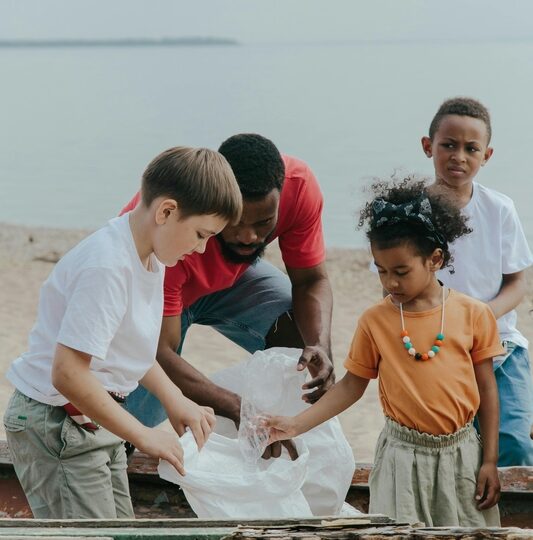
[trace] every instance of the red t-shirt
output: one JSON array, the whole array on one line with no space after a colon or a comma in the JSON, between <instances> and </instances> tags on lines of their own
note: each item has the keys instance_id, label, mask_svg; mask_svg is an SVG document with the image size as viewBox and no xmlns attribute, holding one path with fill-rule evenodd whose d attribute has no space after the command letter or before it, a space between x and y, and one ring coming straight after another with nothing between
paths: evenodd
<instances>
[{"instance_id":1,"label":"red t-shirt","mask_svg":"<svg viewBox=\"0 0 533 540\"><path fill-rule=\"evenodd\" d=\"M284 262L288 268L308 268L324 262L325 252L321 218L323 199L317 180L308 166L300 160L287 156L282 156L285 164L285 178L280 197L278 220L275 230L270 239L279 238L279 244ZM235 263L227 261L222 254L218 241L213 238L208 241L204 254L193 253L173 267L166 267L164 290L164 316L176 316L203 296L232 286L248 267L249 263ZM140 192L121 210L121 214L134 209L140 199Z\"/></svg>"}]
</instances>

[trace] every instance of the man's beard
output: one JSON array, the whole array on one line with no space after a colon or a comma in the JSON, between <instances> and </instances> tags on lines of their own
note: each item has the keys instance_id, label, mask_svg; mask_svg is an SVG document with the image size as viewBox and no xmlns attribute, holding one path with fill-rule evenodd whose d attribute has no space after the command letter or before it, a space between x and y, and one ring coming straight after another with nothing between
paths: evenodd
<instances>
[{"instance_id":1,"label":"man's beard","mask_svg":"<svg viewBox=\"0 0 533 540\"><path fill-rule=\"evenodd\" d=\"M251 264L262 257L272 235L271 232L267 237L264 242L252 245L240 244L232 244L228 243L222 238L221 234L216 235L216 238L219 243L224 258L230 262L238 264L248 263ZM248 248L252 247L256 248L254 252L248 255L242 255L233 250L230 246L234 246L237 248Z\"/></svg>"}]
</instances>

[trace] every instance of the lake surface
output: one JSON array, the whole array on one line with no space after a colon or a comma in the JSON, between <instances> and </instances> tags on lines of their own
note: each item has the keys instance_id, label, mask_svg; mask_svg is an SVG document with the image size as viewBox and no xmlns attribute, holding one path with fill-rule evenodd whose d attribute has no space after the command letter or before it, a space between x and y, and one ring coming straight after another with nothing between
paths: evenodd
<instances>
[{"instance_id":1,"label":"lake surface","mask_svg":"<svg viewBox=\"0 0 533 540\"><path fill-rule=\"evenodd\" d=\"M421 151L419 142L439 104L448 97L462 94L479 98L492 112L495 154L477 179L514 198L529 240L533 245L533 166L530 159L533 154L533 41L486 43L422 42L401 43L277 44L189 47L54 48L0 49L1 96L0 103L0 221L21 224L97 228L117 213L138 188L140 176L147 163L163 149L180 144L217 148L222 140L238 132L258 132L272 139L281 151L303 158L317 174L325 197L324 223L327 245L355 247L364 245L363 234L355 231L356 213L363 199L361 188L374 176L388 176L395 170L432 175L432 164Z\"/></svg>"}]
</instances>

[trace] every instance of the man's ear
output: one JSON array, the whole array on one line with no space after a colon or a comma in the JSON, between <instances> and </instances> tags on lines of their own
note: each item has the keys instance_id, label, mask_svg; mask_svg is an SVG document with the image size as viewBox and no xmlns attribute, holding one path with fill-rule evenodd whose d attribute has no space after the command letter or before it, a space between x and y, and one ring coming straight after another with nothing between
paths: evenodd
<instances>
[{"instance_id":1,"label":"man's ear","mask_svg":"<svg viewBox=\"0 0 533 540\"><path fill-rule=\"evenodd\" d=\"M431 139L427 136L423 136L421 140L422 148L427 157L430 158L432 157L432 143Z\"/></svg>"},{"instance_id":2,"label":"man's ear","mask_svg":"<svg viewBox=\"0 0 533 540\"><path fill-rule=\"evenodd\" d=\"M158 225L163 225L169 218L173 214L178 212L178 205L176 201L172 199L164 199L158 203L156 208L155 215L155 220Z\"/></svg>"},{"instance_id":3,"label":"man's ear","mask_svg":"<svg viewBox=\"0 0 533 540\"><path fill-rule=\"evenodd\" d=\"M481 164L481 166L484 166L486 164L493 154L494 151L492 147L487 147L487 150L486 148L484 156L483 160Z\"/></svg>"}]
</instances>

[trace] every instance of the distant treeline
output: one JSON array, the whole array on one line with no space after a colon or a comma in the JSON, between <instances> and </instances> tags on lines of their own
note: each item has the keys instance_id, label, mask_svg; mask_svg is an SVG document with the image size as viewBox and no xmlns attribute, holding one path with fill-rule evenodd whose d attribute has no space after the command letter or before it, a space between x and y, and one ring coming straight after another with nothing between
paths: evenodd
<instances>
[{"instance_id":1,"label":"distant treeline","mask_svg":"<svg viewBox=\"0 0 533 540\"><path fill-rule=\"evenodd\" d=\"M234 46L239 44L236 40L225 38L205 37L184 37L182 38L162 38L158 39L148 38L95 39L62 39L40 40L0 40L0 47L18 47L22 48L26 47L138 47L161 46L192 46L227 45Z\"/></svg>"}]
</instances>

